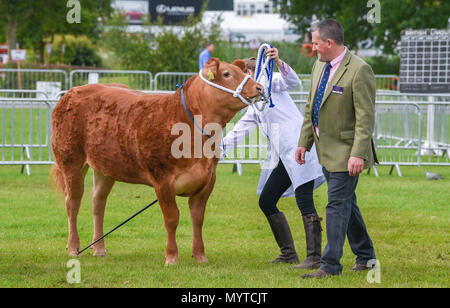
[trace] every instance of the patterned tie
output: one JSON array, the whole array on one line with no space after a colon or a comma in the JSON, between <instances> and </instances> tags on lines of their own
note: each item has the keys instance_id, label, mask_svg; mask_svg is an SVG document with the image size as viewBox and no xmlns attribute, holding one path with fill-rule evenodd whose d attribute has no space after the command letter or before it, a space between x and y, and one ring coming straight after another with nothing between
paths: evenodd
<instances>
[{"instance_id":1,"label":"patterned tie","mask_svg":"<svg viewBox=\"0 0 450 308\"><path fill-rule=\"evenodd\" d=\"M324 72L317 91L316 95L314 99L313 110L312 118L313 122L313 127L314 127L318 126L319 114L319 112L321 104L325 91L325 90L328 80L330 74L331 64L332 63L328 62L327 63L325 67Z\"/></svg>"}]
</instances>

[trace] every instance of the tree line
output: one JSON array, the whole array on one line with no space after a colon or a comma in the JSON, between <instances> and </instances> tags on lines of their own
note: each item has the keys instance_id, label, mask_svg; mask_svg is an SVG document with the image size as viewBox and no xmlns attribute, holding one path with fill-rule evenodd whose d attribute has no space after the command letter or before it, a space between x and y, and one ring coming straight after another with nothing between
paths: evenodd
<instances>
[{"instance_id":1,"label":"tree line","mask_svg":"<svg viewBox=\"0 0 450 308\"><path fill-rule=\"evenodd\" d=\"M201 17L193 18L176 28L164 26L160 21L155 24L144 23L148 29L158 29L130 34L125 16L114 11L111 6L113 0L0 0L0 42L7 41L10 49L16 48L16 43L20 41L20 47L34 51L40 63L45 63L46 44L53 44L55 53L61 53L63 44L72 46L66 53L71 62L78 61L83 64L97 66L101 65L98 49L107 50L115 57L114 62L127 69L142 69L154 72L163 71L197 71L198 55L207 41L213 41L216 45L214 56L226 61L252 56L254 51L245 46L239 46L222 38L219 19L206 26L200 23ZM331 17L336 19L343 25L345 32L345 44L352 49L357 49L360 42L369 42L373 47L381 48L384 54L394 54L402 29L447 28L450 12L450 0L342 0L338 1L320 0L272 0L282 15L296 26L299 33L305 34L313 21ZM280 47L280 55L288 60L298 72L308 72L313 61L300 55L299 44L291 44L284 42L272 42ZM73 22L72 13L77 7L75 3L79 4L79 14L80 22ZM60 63L59 57L52 54L51 63ZM378 63L382 71L385 60L380 59Z\"/></svg>"},{"instance_id":2,"label":"tree line","mask_svg":"<svg viewBox=\"0 0 450 308\"><path fill-rule=\"evenodd\" d=\"M45 45L53 43L56 35L85 35L95 42L99 38L102 23L109 17L112 12L111 4L113 0L4 0L0 0L0 11L2 15L0 19L1 41L7 40L9 50L16 49L16 43L20 43L20 48L29 48L35 51L39 56L40 63L44 63ZM70 14L71 10L79 8L80 23L72 22Z\"/></svg>"},{"instance_id":3,"label":"tree line","mask_svg":"<svg viewBox=\"0 0 450 308\"><path fill-rule=\"evenodd\" d=\"M352 49L358 49L358 43L366 41L370 45L382 49L384 54L391 54L395 53L397 45L401 38L401 31L405 29L447 28L449 24L450 12L450 1L446 0L341 0L337 1L321 0L271 0L275 5L279 6L281 14L295 25L300 33L306 32L314 20L320 20L328 18L333 18L339 21L344 28L345 36L345 44Z\"/></svg>"}]
</instances>

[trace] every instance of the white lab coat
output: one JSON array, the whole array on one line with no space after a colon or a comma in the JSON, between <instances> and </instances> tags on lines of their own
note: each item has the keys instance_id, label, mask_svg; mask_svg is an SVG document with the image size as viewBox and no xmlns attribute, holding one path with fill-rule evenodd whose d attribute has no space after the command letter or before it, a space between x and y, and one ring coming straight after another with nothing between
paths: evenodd
<instances>
[{"instance_id":1,"label":"white lab coat","mask_svg":"<svg viewBox=\"0 0 450 308\"><path fill-rule=\"evenodd\" d=\"M297 148L303 122L303 117L287 92L295 87L300 83L297 75L293 69L289 68L289 70L286 76L281 73L275 73L272 82L272 101L275 106L271 109L267 104L262 112L258 110L253 106L249 106L245 114L223 140L223 147L225 154L230 152L240 143L241 143L252 130L259 126L268 141L268 153L263 165L257 189L257 195L261 193L271 173L281 159L292 183L293 183L281 197L288 197L295 196L295 188L312 180L315 180L314 190L325 182L321 165L319 164L315 145L306 155L306 163L300 166L295 160L295 153Z\"/></svg>"}]
</instances>

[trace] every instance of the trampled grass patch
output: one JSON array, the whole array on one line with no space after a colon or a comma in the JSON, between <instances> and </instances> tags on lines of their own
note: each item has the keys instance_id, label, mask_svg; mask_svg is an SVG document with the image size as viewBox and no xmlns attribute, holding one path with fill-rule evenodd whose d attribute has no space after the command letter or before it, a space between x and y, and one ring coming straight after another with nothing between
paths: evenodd
<instances>
[{"instance_id":1,"label":"trampled grass patch","mask_svg":"<svg viewBox=\"0 0 450 308\"><path fill-rule=\"evenodd\" d=\"M191 256L192 227L186 198L177 198L181 216L177 237L179 252L179 265L164 267L166 236L161 210L157 204L106 238L108 257L95 259L89 250L78 259L81 265L81 284L69 284L66 280L68 256L65 248L67 237L67 222L63 199L48 182L50 166L31 166L31 176L20 175L20 166L0 166L0 287L222 287L394 287L449 287L450 261L449 216L450 186L450 167L402 167L403 178L389 174L389 166L378 167L380 177L375 177L373 173L361 175L357 191L359 205L373 241L381 267L381 284L369 283L366 278L367 273L351 273L355 258L346 242L343 259L344 271L342 275L321 280L303 280L300 275L309 271L291 270L289 265L267 263L279 253L267 222L259 208L256 190L260 167L245 165L243 176L231 173L231 165L219 165L216 185L207 205L204 228L204 238L209 264L196 265ZM105 218L105 232L112 228L156 198L153 188L117 182L108 200ZM293 198L284 198L279 203L279 207L288 217L300 259L305 257L305 242L300 213ZM93 226L91 208L92 171L87 174L85 194L78 221L82 246L88 245L92 239ZM327 197L325 184L313 193L319 214L324 217ZM426 181L424 170L441 173L445 179L440 181ZM325 232L323 246L327 242Z\"/></svg>"}]
</instances>

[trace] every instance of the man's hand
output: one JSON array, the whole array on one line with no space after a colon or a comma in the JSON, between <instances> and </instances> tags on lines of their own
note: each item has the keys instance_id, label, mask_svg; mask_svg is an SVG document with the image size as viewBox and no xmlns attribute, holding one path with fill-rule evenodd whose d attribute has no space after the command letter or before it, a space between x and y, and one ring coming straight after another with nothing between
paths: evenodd
<instances>
[{"instance_id":1,"label":"man's hand","mask_svg":"<svg viewBox=\"0 0 450 308\"><path fill-rule=\"evenodd\" d=\"M307 149L304 147L298 147L295 154L295 159L297 163L301 165L305 164L305 158Z\"/></svg>"},{"instance_id":2,"label":"man's hand","mask_svg":"<svg viewBox=\"0 0 450 308\"><path fill-rule=\"evenodd\" d=\"M350 176L356 176L363 171L364 165L364 161L363 159L358 157L350 156L350 157L348 161L348 171Z\"/></svg>"}]
</instances>

